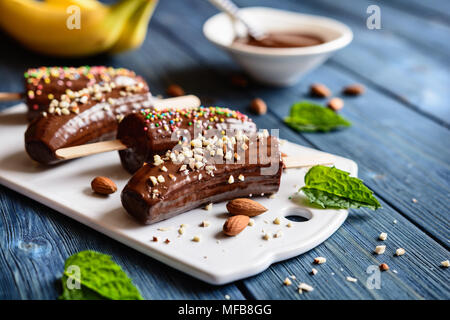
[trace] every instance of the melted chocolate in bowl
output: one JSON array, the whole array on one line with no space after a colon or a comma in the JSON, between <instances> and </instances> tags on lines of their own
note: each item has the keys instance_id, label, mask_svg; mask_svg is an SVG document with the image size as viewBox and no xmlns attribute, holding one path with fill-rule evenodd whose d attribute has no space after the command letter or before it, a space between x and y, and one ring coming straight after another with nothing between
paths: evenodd
<instances>
[{"instance_id":1,"label":"melted chocolate in bowl","mask_svg":"<svg viewBox=\"0 0 450 320\"><path fill-rule=\"evenodd\" d=\"M233 44L243 44L253 46L263 47L270 48L293 48L313 46L323 44L325 41L319 37L311 34L296 32L277 32L267 33L263 39L258 40L248 37L241 37L234 40Z\"/></svg>"}]
</instances>

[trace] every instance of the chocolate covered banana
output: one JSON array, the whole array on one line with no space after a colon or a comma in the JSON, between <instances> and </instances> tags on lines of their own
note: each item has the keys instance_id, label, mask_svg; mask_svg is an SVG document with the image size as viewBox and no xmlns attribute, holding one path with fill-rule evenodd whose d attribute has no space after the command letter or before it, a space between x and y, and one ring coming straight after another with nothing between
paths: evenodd
<instances>
[{"instance_id":1,"label":"chocolate covered banana","mask_svg":"<svg viewBox=\"0 0 450 320\"><path fill-rule=\"evenodd\" d=\"M274 137L259 134L250 137L238 131L235 135L209 138L201 136L168 152L164 156L155 155L152 163L146 164L137 171L122 191L121 200L124 207L128 213L144 224L151 224L174 216L209 203L223 201L246 196L276 193L279 189L282 170L282 163L278 140Z\"/></svg>"},{"instance_id":2,"label":"chocolate covered banana","mask_svg":"<svg viewBox=\"0 0 450 320\"><path fill-rule=\"evenodd\" d=\"M125 115L138 110L151 107L152 103L152 97L144 80L128 70L99 67L61 68L48 68L30 69L26 75L27 79L27 103L30 109L30 118L35 118L30 124L25 134L25 148L31 158L42 164L54 164L60 160L55 154L57 149L110 139L115 136L118 125Z\"/></svg>"},{"instance_id":3,"label":"chocolate covered banana","mask_svg":"<svg viewBox=\"0 0 450 320\"><path fill-rule=\"evenodd\" d=\"M57 112L66 109L75 112L79 103L74 103L69 97L77 92L87 89L87 91L83 91L80 98L85 101L83 97L90 90L96 87L114 83L118 89L124 89L128 86L134 83L142 83L143 86L141 91L148 92L148 87L144 80L132 71L124 68L115 68L103 66L84 66L80 67L48 67L30 68L24 73L25 83L25 97L28 108L28 112L27 116L30 121L38 117L44 113L48 114L52 111ZM65 102L69 102L68 106Z\"/></svg>"},{"instance_id":4,"label":"chocolate covered banana","mask_svg":"<svg viewBox=\"0 0 450 320\"><path fill-rule=\"evenodd\" d=\"M119 125L117 138L129 148L119 151L122 164L126 170L132 173L136 172L146 162L152 162L155 154L163 154L187 138L208 132L216 132L220 135L224 135L227 131L234 130L240 130L245 133L252 133L256 132L256 125L245 115L237 111L219 107L205 107L201 106L196 108L171 110L165 109L160 110L152 109L144 109L139 112L128 115Z\"/></svg>"}]
</instances>

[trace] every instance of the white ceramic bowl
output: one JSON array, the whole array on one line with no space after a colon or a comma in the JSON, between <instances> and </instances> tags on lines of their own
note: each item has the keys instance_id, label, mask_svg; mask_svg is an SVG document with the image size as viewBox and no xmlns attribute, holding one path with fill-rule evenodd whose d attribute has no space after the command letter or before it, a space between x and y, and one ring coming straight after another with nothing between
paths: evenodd
<instances>
[{"instance_id":1,"label":"white ceramic bowl","mask_svg":"<svg viewBox=\"0 0 450 320\"><path fill-rule=\"evenodd\" d=\"M203 32L207 39L230 54L233 59L251 76L259 82L276 86L287 86L295 84L304 74L323 63L333 52L346 46L352 41L353 34L350 28L339 22L329 18L263 7L252 7L239 10L242 16L255 26L265 31L298 31L316 35L324 39L325 43L315 46L295 48L267 48L245 45L231 45L236 35L246 34L242 25L236 24L224 13L220 13L208 19L203 26Z\"/></svg>"}]
</instances>

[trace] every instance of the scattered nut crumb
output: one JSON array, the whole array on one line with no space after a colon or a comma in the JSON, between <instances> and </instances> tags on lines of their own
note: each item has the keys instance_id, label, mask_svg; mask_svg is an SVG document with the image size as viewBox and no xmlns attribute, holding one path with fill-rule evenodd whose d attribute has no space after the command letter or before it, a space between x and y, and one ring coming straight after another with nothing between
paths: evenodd
<instances>
[{"instance_id":1,"label":"scattered nut crumb","mask_svg":"<svg viewBox=\"0 0 450 320\"><path fill-rule=\"evenodd\" d=\"M230 300L231 298L228 294L224 296L226 300Z\"/></svg>"},{"instance_id":2,"label":"scattered nut crumb","mask_svg":"<svg viewBox=\"0 0 450 320\"><path fill-rule=\"evenodd\" d=\"M275 235L274 233L274 238L278 238L282 237L283 234L281 230L279 230Z\"/></svg>"},{"instance_id":3,"label":"scattered nut crumb","mask_svg":"<svg viewBox=\"0 0 450 320\"><path fill-rule=\"evenodd\" d=\"M210 203L203 208L208 211L212 210L212 208L213 204L211 203Z\"/></svg>"},{"instance_id":4,"label":"scattered nut crumb","mask_svg":"<svg viewBox=\"0 0 450 320\"><path fill-rule=\"evenodd\" d=\"M418 201L417 199L413 198L412 197L412 202L415 203L419 202Z\"/></svg>"},{"instance_id":5,"label":"scattered nut crumb","mask_svg":"<svg viewBox=\"0 0 450 320\"><path fill-rule=\"evenodd\" d=\"M154 242L158 242L159 241L158 237L154 236L153 235L152 241Z\"/></svg>"},{"instance_id":6,"label":"scattered nut crumb","mask_svg":"<svg viewBox=\"0 0 450 320\"><path fill-rule=\"evenodd\" d=\"M254 224L254 220L252 219L250 219L248 224L249 226L253 226Z\"/></svg>"},{"instance_id":7,"label":"scattered nut crumb","mask_svg":"<svg viewBox=\"0 0 450 320\"><path fill-rule=\"evenodd\" d=\"M314 288L312 286L305 283L301 283L298 285L299 293L302 293L299 291L304 291L302 290L309 292L314 290Z\"/></svg>"},{"instance_id":8,"label":"scattered nut crumb","mask_svg":"<svg viewBox=\"0 0 450 320\"><path fill-rule=\"evenodd\" d=\"M266 113L267 111L267 106L263 99L257 98L256 98L252 100L250 104L250 108L252 112L258 115L262 115Z\"/></svg>"},{"instance_id":9,"label":"scattered nut crumb","mask_svg":"<svg viewBox=\"0 0 450 320\"><path fill-rule=\"evenodd\" d=\"M184 234L185 228L184 227L180 227L178 230L178 232L180 235Z\"/></svg>"},{"instance_id":10,"label":"scattered nut crumb","mask_svg":"<svg viewBox=\"0 0 450 320\"><path fill-rule=\"evenodd\" d=\"M206 227L210 226L210 222L205 220L203 222L202 220L201 227Z\"/></svg>"},{"instance_id":11,"label":"scattered nut crumb","mask_svg":"<svg viewBox=\"0 0 450 320\"><path fill-rule=\"evenodd\" d=\"M185 90L184 92L183 88L178 85L174 84L170 84L166 90L166 91L169 96L176 97L185 95Z\"/></svg>"},{"instance_id":12,"label":"scattered nut crumb","mask_svg":"<svg viewBox=\"0 0 450 320\"><path fill-rule=\"evenodd\" d=\"M342 109L344 106L344 101L342 99L338 98L335 97L335 98L330 99L327 104L328 107L334 111L338 111Z\"/></svg>"},{"instance_id":13,"label":"scattered nut crumb","mask_svg":"<svg viewBox=\"0 0 450 320\"><path fill-rule=\"evenodd\" d=\"M311 273L312 275L316 275L318 272L318 270L314 268L312 268Z\"/></svg>"},{"instance_id":14,"label":"scattered nut crumb","mask_svg":"<svg viewBox=\"0 0 450 320\"><path fill-rule=\"evenodd\" d=\"M324 257L317 257L314 259L314 263L317 264L322 264L326 262L326 258Z\"/></svg>"},{"instance_id":15,"label":"scattered nut crumb","mask_svg":"<svg viewBox=\"0 0 450 320\"><path fill-rule=\"evenodd\" d=\"M162 227L157 229L159 231L166 231L170 230L170 228Z\"/></svg>"},{"instance_id":16,"label":"scattered nut crumb","mask_svg":"<svg viewBox=\"0 0 450 320\"><path fill-rule=\"evenodd\" d=\"M289 228L290 228L292 227L292 223L290 221L289 224L288 222L286 226Z\"/></svg>"},{"instance_id":17,"label":"scattered nut crumb","mask_svg":"<svg viewBox=\"0 0 450 320\"><path fill-rule=\"evenodd\" d=\"M270 240L271 236L267 233L265 235L264 233L263 239L266 240Z\"/></svg>"},{"instance_id":18,"label":"scattered nut crumb","mask_svg":"<svg viewBox=\"0 0 450 320\"><path fill-rule=\"evenodd\" d=\"M286 277L284 281L283 282L284 285L289 286L292 284L291 280L290 279Z\"/></svg>"},{"instance_id":19,"label":"scattered nut crumb","mask_svg":"<svg viewBox=\"0 0 450 320\"><path fill-rule=\"evenodd\" d=\"M401 256L405 254L406 253L405 249L401 248L399 248L396 250L396 254L397 256Z\"/></svg>"},{"instance_id":20,"label":"scattered nut crumb","mask_svg":"<svg viewBox=\"0 0 450 320\"><path fill-rule=\"evenodd\" d=\"M444 260L446 261L442 261L441 264L442 267L448 268L450 264L449 260Z\"/></svg>"},{"instance_id":21,"label":"scattered nut crumb","mask_svg":"<svg viewBox=\"0 0 450 320\"><path fill-rule=\"evenodd\" d=\"M276 217L273 221L274 224L279 225L281 224L281 221L279 217Z\"/></svg>"},{"instance_id":22,"label":"scattered nut crumb","mask_svg":"<svg viewBox=\"0 0 450 320\"><path fill-rule=\"evenodd\" d=\"M200 237L196 235L196 237L195 235L192 239L192 241L196 242L200 242Z\"/></svg>"},{"instance_id":23,"label":"scattered nut crumb","mask_svg":"<svg viewBox=\"0 0 450 320\"><path fill-rule=\"evenodd\" d=\"M230 184L234 183L234 178L231 174L228 180L229 185Z\"/></svg>"},{"instance_id":24,"label":"scattered nut crumb","mask_svg":"<svg viewBox=\"0 0 450 320\"><path fill-rule=\"evenodd\" d=\"M167 237L164 242L167 244L171 243L170 242L170 241Z\"/></svg>"},{"instance_id":25,"label":"scattered nut crumb","mask_svg":"<svg viewBox=\"0 0 450 320\"><path fill-rule=\"evenodd\" d=\"M397 224L397 220L396 219L392 222L395 224Z\"/></svg>"},{"instance_id":26,"label":"scattered nut crumb","mask_svg":"<svg viewBox=\"0 0 450 320\"><path fill-rule=\"evenodd\" d=\"M347 281L352 282L357 282L357 279L349 276L347 276L346 279Z\"/></svg>"},{"instance_id":27,"label":"scattered nut crumb","mask_svg":"<svg viewBox=\"0 0 450 320\"><path fill-rule=\"evenodd\" d=\"M379 255L384 253L386 248L386 246L384 245L378 245L380 246L376 246L374 252Z\"/></svg>"},{"instance_id":28,"label":"scattered nut crumb","mask_svg":"<svg viewBox=\"0 0 450 320\"><path fill-rule=\"evenodd\" d=\"M290 278L295 280L296 278L296 276L295 275L291 275L289 276Z\"/></svg>"},{"instance_id":29,"label":"scattered nut crumb","mask_svg":"<svg viewBox=\"0 0 450 320\"><path fill-rule=\"evenodd\" d=\"M315 83L310 86L310 94L311 96L322 97L327 97L331 96L331 92L330 89L323 84L319 83Z\"/></svg>"},{"instance_id":30,"label":"scattered nut crumb","mask_svg":"<svg viewBox=\"0 0 450 320\"><path fill-rule=\"evenodd\" d=\"M381 263L379 267L381 271L385 271L389 270L389 266L385 263Z\"/></svg>"},{"instance_id":31,"label":"scattered nut crumb","mask_svg":"<svg viewBox=\"0 0 450 320\"><path fill-rule=\"evenodd\" d=\"M380 232L379 239L380 240L385 241L387 238L387 233L383 232L381 234Z\"/></svg>"}]
</instances>

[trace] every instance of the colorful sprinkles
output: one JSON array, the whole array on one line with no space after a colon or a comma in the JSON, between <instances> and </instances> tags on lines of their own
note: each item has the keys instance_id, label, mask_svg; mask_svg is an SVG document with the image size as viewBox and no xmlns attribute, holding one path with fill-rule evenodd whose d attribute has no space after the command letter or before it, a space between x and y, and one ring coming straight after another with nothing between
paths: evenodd
<instances>
[{"instance_id":1,"label":"colorful sprinkles","mask_svg":"<svg viewBox=\"0 0 450 320\"><path fill-rule=\"evenodd\" d=\"M245 115L238 111L232 110L228 108L213 106L207 107L201 106L196 108L186 109L141 109L140 113L145 119L147 126L143 127L145 131L155 128L161 128L163 130L172 132L183 125L191 126L195 126L198 128L212 129L213 127L220 128L220 123L224 123L226 119L233 118L245 122L251 122L252 120Z\"/></svg>"},{"instance_id":2,"label":"colorful sprinkles","mask_svg":"<svg viewBox=\"0 0 450 320\"><path fill-rule=\"evenodd\" d=\"M62 115L80 112L77 105L80 101L83 104L87 102L87 98L81 99L83 96L89 96L97 92L97 97L92 97L98 101L100 96L98 92L105 88L110 92L114 78L118 76L126 76L134 78L136 76L133 71L123 68L115 68L103 66L82 66L80 67L48 67L30 68L23 74L27 84L27 94L29 105L36 111L43 107L46 112ZM72 89L80 91L71 91L76 80L82 80L83 88ZM48 87L52 84L56 85L56 87ZM142 89L142 85L136 90ZM67 107L70 112L66 112ZM70 106L66 106L67 102Z\"/></svg>"}]
</instances>

